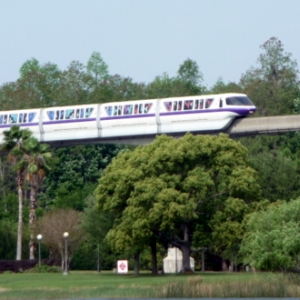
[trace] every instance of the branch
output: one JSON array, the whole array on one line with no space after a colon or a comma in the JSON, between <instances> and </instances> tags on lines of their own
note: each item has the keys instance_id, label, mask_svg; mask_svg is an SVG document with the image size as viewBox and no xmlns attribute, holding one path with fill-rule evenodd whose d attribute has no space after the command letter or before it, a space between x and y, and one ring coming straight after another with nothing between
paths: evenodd
<instances>
[{"instance_id":1,"label":"branch","mask_svg":"<svg viewBox=\"0 0 300 300\"><path fill-rule=\"evenodd\" d=\"M208 198L204 200L199 200L197 203L198 206L199 204L209 200L211 199L225 194L229 192L227 191L223 191L225 192L221 192L217 194L215 194Z\"/></svg>"}]
</instances>

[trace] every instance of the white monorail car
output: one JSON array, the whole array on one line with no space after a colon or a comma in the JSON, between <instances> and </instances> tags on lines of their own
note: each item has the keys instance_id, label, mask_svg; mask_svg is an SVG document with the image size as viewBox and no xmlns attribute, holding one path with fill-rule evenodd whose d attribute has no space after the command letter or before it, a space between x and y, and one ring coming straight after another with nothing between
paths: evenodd
<instances>
[{"instance_id":1,"label":"white monorail car","mask_svg":"<svg viewBox=\"0 0 300 300\"><path fill-rule=\"evenodd\" d=\"M207 95L142 100L86 105L80 105L9 111L0 111L0 138L2 143L3 137L2 131L9 129L13 125L18 125L22 128L29 128L35 137L44 142L49 142L75 140L82 140L132 136L143 136L159 134L173 134L185 132L200 132L221 130L227 128L236 117L244 117L255 112L256 108L246 94L228 93L227 94Z\"/></svg>"}]
</instances>

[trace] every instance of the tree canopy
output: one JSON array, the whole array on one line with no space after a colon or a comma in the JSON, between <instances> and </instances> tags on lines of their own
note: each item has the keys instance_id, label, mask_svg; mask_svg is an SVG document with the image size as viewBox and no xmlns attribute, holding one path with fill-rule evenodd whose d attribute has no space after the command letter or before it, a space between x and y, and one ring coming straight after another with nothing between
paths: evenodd
<instances>
[{"instance_id":1,"label":"tree canopy","mask_svg":"<svg viewBox=\"0 0 300 300\"><path fill-rule=\"evenodd\" d=\"M299 215L300 207L300 198L289 202L271 204L266 210L262 210L251 215L247 223L247 232L242 243L242 252L244 256L244 262L263 270L276 270L294 268L299 271L300 266L299 262L300 248L300 219Z\"/></svg>"},{"instance_id":2,"label":"tree canopy","mask_svg":"<svg viewBox=\"0 0 300 300\"><path fill-rule=\"evenodd\" d=\"M242 76L240 83L248 95L258 107L258 113L265 116L288 114L292 113L293 107L293 101L299 94L299 72L297 62L292 59L292 55L284 50L283 44L279 39L272 37L261 46L263 52L258 59L258 67L253 67Z\"/></svg>"},{"instance_id":3,"label":"tree canopy","mask_svg":"<svg viewBox=\"0 0 300 300\"><path fill-rule=\"evenodd\" d=\"M175 139L164 135L157 138L152 144L119 154L106 169L96 190L96 194L99 204L100 210L115 213L115 222L107 237L114 248L121 250L132 248L139 250L150 244L154 237L165 245L169 244L180 248L183 253L183 271L190 271L189 257L192 250L193 236L197 224L201 223L201 219L207 219L206 214L214 214L218 209L222 209L224 201L230 197L250 202L258 199L260 190L258 185L256 172L248 166L247 150L241 144L230 139L226 135L214 136L195 136L187 133L183 138Z\"/></svg>"}]
</instances>

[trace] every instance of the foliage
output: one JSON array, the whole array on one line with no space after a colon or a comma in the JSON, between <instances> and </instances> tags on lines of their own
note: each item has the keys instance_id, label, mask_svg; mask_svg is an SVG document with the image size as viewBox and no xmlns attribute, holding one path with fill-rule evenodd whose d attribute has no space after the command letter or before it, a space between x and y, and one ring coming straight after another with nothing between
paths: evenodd
<instances>
[{"instance_id":1,"label":"foliage","mask_svg":"<svg viewBox=\"0 0 300 300\"><path fill-rule=\"evenodd\" d=\"M242 93L244 92L241 86L233 82L230 82L227 84L226 85L222 79L223 78L219 78L215 84L210 90L210 93L214 94L223 93Z\"/></svg>"},{"instance_id":2,"label":"foliage","mask_svg":"<svg viewBox=\"0 0 300 300\"><path fill-rule=\"evenodd\" d=\"M300 183L299 178L300 164L298 148L299 139L296 134L290 134L283 136L257 136L253 138L245 138L240 141L248 148L250 161L251 166L258 172L259 178L259 183L262 188L262 198L274 201L280 199L288 201L299 196Z\"/></svg>"},{"instance_id":3,"label":"foliage","mask_svg":"<svg viewBox=\"0 0 300 300\"><path fill-rule=\"evenodd\" d=\"M1 151L7 151L8 153L7 160L13 164L15 171L17 171L18 195L18 220L16 256L16 260L21 260L22 256L22 247L23 225L23 175L28 165L25 158L26 154L25 144L28 140L33 139L32 134L28 129L22 129L18 126L13 126L8 130L3 132L3 140L4 142L1 147Z\"/></svg>"},{"instance_id":4,"label":"foliage","mask_svg":"<svg viewBox=\"0 0 300 300\"><path fill-rule=\"evenodd\" d=\"M93 52L87 64L87 73L92 76L95 81L96 84L98 84L108 77L108 67L107 65L102 58L100 53L98 52Z\"/></svg>"},{"instance_id":5,"label":"foliage","mask_svg":"<svg viewBox=\"0 0 300 300\"><path fill-rule=\"evenodd\" d=\"M17 229L16 222L12 220L6 219L0 219L0 237L1 235L0 244L0 259L15 259L16 255L15 246L17 238L17 233L16 235Z\"/></svg>"},{"instance_id":6,"label":"foliage","mask_svg":"<svg viewBox=\"0 0 300 300\"><path fill-rule=\"evenodd\" d=\"M47 176L44 181L44 191L38 196L42 207L47 208L55 207L58 208L73 208L82 211L85 206L84 199L93 191L94 187L105 168L116 154L120 151L127 147L114 145L87 145L83 146L65 147L56 149L54 154L58 161L54 169Z\"/></svg>"},{"instance_id":7,"label":"foliage","mask_svg":"<svg viewBox=\"0 0 300 300\"><path fill-rule=\"evenodd\" d=\"M12 221L17 222L18 218L17 219L18 214L18 210L17 212L18 206L18 197L14 194L11 192L9 192L9 193L3 196L0 203L0 220L3 219L7 219Z\"/></svg>"},{"instance_id":8,"label":"foliage","mask_svg":"<svg viewBox=\"0 0 300 300\"><path fill-rule=\"evenodd\" d=\"M275 205L276 204L270 205L268 209L258 212L252 214L247 223L247 231L243 240L241 248L241 251L244 256L244 262L249 264L257 268L265 270L275 270L293 268L299 269L300 245L300 219L299 215L300 207L300 199L299 199Z\"/></svg>"},{"instance_id":9,"label":"foliage","mask_svg":"<svg viewBox=\"0 0 300 300\"><path fill-rule=\"evenodd\" d=\"M81 227L81 213L71 209L58 209L45 213L41 219L39 219L36 225L36 235L41 233L43 237L42 241L48 248L51 254L51 258L57 258L59 255L64 263L64 257L65 241L63 236L64 232L69 232L68 243L68 265L72 259L75 250L85 238L85 234Z\"/></svg>"},{"instance_id":10,"label":"foliage","mask_svg":"<svg viewBox=\"0 0 300 300\"><path fill-rule=\"evenodd\" d=\"M259 56L258 61L259 66L256 68L253 67L244 74L241 79L240 84L244 89L247 94L253 101L258 108L258 114L265 116L287 114L291 114L293 110L293 101L299 94L299 72L296 61L292 59L291 54L284 51L283 44L279 39L272 37L261 46L264 52Z\"/></svg>"},{"instance_id":11,"label":"foliage","mask_svg":"<svg viewBox=\"0 0 300 300\"><path fill-rule=\"evenodd\" d=\"M161 98L175 96L181 96L201 94L205 91L205 88L201 85L203 77L196 62L190 59L186 59L180 66L176 77L170 77L166 72L161 76L156 76L152 82L147 85L146 92L146 98Z\"/></svg>"},{"instance_id":12,"label":"foliage","mask_svg":"<svg viewBox=\"0 0 300 300\"><path fill-rule=\"evenodd\" d=\"M107 242L104 238L108 231L112 227L113 221L113 215L105 213L100 213L96 207L96 199L93 194L89 194L85 199L86 206L84 210L84 214L82 216L82 227L88 235L86 239L79 247L74 256L72 264L72 269L97 269L98 258L99 260L99 269L110 269L114 268L117 260L117 254L112 252Z\"/></svg>"},{"instance_id":13,"label":"foliage","mask_svg":"<svg viewBox=\"0 0 300 300\"><path fill-rule=\"evenodd\" d=\"M45 264L41 264L41 266L40 267L37 263L34 268L29 269L24 272L27 273L61 273L61 268L56 266L49 266Z\"/></svg>"},{"instance_id":14,"label":"foliage","mask_svg":"<svg viewBox=\"0 0 300 300\"><path fill-rule=\"evenodd\" d=\"M232 261L236 263L237 257L239 250L239 246L244 235L245 230L243 224L242 224L245 216L250 210L247 204L243 200L234 198L229 198L225 201L223 209L216 212L212 219L210 223L212 227L212 237L214 246L216 252L222 254L223 257Z\"/></svg>"},{"instance_id":15,"label":"foliage","mask_svg":"<svg viewBox=\"0 0 300 300\"><path fill-rule=\"evenodd\" d=\"M218 137L208 136L194 136L188 133L184 138L176 139L162 135L151 144L145 147L138 147L132 152L128 151L120 155L108 166L100 180L96 193L100 208L104 212L112 212L116 216L113 229L110 230L107 237L111 244L116 250L121 251L129 248L142 249L155 237L167 244L178 247L182 250L184 259L188 260L191 249L192 238L196 225L200 220L199 216L209 214L213 215L215 211L223 207L222 203L229 197L240 198L250 201L257 199L259 195L259 188L256 182L256 173L248 167L247 152L242 145L231 140L223 134ZM208 211L206 206L214 207L214 211ZM184 268L190 268L187 260Z\"/></svg>"}]
</instances>

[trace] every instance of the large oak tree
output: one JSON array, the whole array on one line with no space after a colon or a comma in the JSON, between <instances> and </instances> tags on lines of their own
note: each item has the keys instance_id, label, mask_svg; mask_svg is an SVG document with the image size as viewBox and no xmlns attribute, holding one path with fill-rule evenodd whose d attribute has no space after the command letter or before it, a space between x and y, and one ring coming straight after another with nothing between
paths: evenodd
<instances>
[{"instance_id":1,"label":"large oak tree","mask_svg":"<svg viewBox=\"0 0 300 300\"><path fill-rule=\"evenodd\" d=\"M214 136L195 136L187 133L183 138L177 139L163 135L159 137L150 145L138 147L133 151L127 151L118 155L106 169L96 190L96 194L101 211L114 213L115 217L114 226L109 232L107 237L113 247L120 251L131 248L136 253L148 245L153 247L153 240L162 242L179 248L183 254L183 272L191 271L190 264L190 255L192 251L192 246L204 246L193 244L193 236L199 223L207 218L206 214L213 214L224 206L224 201L229 198L243 199L248 202L257 198L259 193L259 189L256 172L248 166L247 150L241 144L230 139L226 135Z\"/></svg>"}]
</instances>

